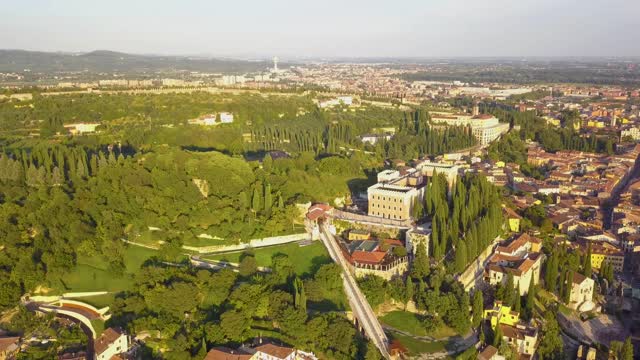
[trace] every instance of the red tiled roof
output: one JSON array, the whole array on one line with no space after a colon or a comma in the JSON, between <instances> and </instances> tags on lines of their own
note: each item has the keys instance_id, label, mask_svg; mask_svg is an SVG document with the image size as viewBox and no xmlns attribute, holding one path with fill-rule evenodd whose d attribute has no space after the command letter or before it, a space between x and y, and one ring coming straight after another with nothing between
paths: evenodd
<instances>
[{"instance_id":1,"label":"red tiled roof","mask_svg":"<svg viewBox=\"0 0 640 360\"><path fill-rule=\"evenodd\" d=\"M325 214L327 212L333 209L332 207L326 204L323 204L319 203L321 204L315 204L310 207L306 215L309 220L315 220L319 218Z\"/></svg>"},{"instance_id":2,"label":"red tiled roof","mask_svg":"<svg viewBox=\"0 0 640 360\"><path fill-rule=\"evenodd\" d=\"M352 260L359 263L375 264L379 264L383 260L386 255L386 252L376 251L372 252L358 251L354 251L351 255Z\"/></svg>"},{"instance_id":3,"label":"red tiled roof","mask_svg":"<svg viewBox=\"0 0 640 360\"><path fill-rule=\"evenodd\" d=\"M255 350L266 354L279 359L284 359L291 355L291 354L296 351L292 348L280 346L274 344L269 343L258 346Z\"/></svg>"},{"instance_id":4,"label":"red tiled roof","mask_svg":"<svg viewBox=\"0 0 640 360\"><path fill-rule=\"evenodd\" d=\"M240 350L235 350L225 347L216 347L209 351L206 356L203 360L249 360L253 355L247 352Z\"/></svg>"},{"instance_id":5,"label":"red tiled roof","mask_svg":"<svg viewBox=\"0 0 640 360\"><path fill-rule=\"evenodd\" d=\"M6 351L10 346L18 343L20 339L19 337L0 337L0 352Z\"/></svg>"},{"instance_id":6,"label":"red tiled roof","mask_svg":"<svg viewBox=\"0 0 640 360\"><path fill-rule=\"evenodd\" d=\"M488 345L480 354L479 353L477 358L481 360L490 360L498 353L498 349L490 345Z\"/></svg>"},{"instance_id":7,"label":"red tiled roof","mask_svg":"<svg viewBox=\"0 0 640 360\"><path fill-rule=\"evenodd\" d=\"M123 333L120 329L108 328L95 340L94 348L97 355L101 354L123 334Z\"/></svg>"}]
</instances>

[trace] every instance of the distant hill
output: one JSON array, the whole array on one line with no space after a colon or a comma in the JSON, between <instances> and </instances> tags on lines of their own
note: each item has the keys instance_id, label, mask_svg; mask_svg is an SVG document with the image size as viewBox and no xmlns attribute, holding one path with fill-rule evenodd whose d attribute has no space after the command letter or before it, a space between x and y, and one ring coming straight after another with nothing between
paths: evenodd
<instances>
[{"instance_id":1,"label":"distant hill","mask_svg":"<svg viewBox=\"0 0 640 360\"><path fill-rule=\"evenodd\" d=\"M21 72L28 68L31 72L44 73L69 72L87 71L93 73L107 72L138 73L177 71L183 70L205 72L245 72L263 70L270 66L270 62L262 61L251 61L200 57L144 55L130 54L104 50L100 50L79 54L17 50L0 50L0 72Z\"/></svg>"}]
</instances>

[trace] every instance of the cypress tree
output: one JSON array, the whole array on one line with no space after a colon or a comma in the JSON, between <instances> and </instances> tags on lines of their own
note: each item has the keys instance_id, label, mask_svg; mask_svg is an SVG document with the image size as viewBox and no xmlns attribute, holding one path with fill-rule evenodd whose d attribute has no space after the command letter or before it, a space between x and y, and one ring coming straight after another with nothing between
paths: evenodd
<instances>
[{"instance_id":1,"label":"cypress tree","mask_svg":"<svg viewBox=\"0 0 640 360\"><path fill-rule=\"evenodd\" d=\"M588 249L584 259L583 266L583 272L584 276L590 278L592 274L591 255L592 255L591 244L590 242L588 245Z\"/></svg>"},{"instance_id":2,"label":"cypress tree","mask_svg":"<svg viewBox=\"0 0 640 360\"><path fill-rule=\"evenodd\" d=\"M473 303L472 310L472 325L475 329L482 323L483 315L483 310L484 302L482 292L477 289L474 293Z\"/></svg>"},{"instance_id":3,"label":"cypress tree","mask_svg":"<svg viewBox=\"0 0 640 360\"><path fill-rule=\"evenodd\" d=\"M621 351L620 358L622 360L633 360L634 356L634 350L633 346L631 342L631 338L629 335L625 341Z\"/></svg>"},{"instance_id":4,"label":"cypress tree","mask_svg":"<svg viewBox=\"0 0 640 360\"><path fill-rule=\"evenodd\" d=\"M414 284L411 277L407 277L405 285L406 300L406 304L407 303L413 300L414 294Z\"/></svg>"},{"instance_id":5,"label":"cypress tree","mask_svg":"<svg viewBox=\"0 0 640 360\"><path fill-rule=\"evenodd\" d=\"M557 284L558 270L558 260L557 253L553 252L545 268L545 285L548 291L555 292Z\"/></svg>"},{"instance_id":6,"label":"cypress tree","mask_svg":"<svg viewBox=\"0 0 640 360\"><path fill-rule=\"evenodd\" d=\"M495 348L499 348L502 341L502 333L501 328L499 322L496 325L494 332L493 344L492 344Z\"/></svg>"},{"instance_id":7,"label":"cypress tree","mask_svg":"<svg viewBox=\"0 0 640 360\"><path fill-rule=\"evenodd\" d=\"M533 310L535 302L535 287L533 279L532 281L531 279L528 291L526 296L525 305L524 311L527 318L529 319L531 318L533 314Z\"/></svg>"},{"instance_id":8,"label":"cypress tree","mask_svg":"<svg viewBox=\"0 0 640 360\"><path fill-rule=\"evenodd\" d=\"M252 210L256 213L258 213L261 209L261 201L259 192L256 186L254 189L252 199Z\"/></svg>"},{"instance_id":9,"label":"cypress tree","mask_svg":"<svg viewBox=\"0 0 640 360\"><path fill-rule=\"evenodd\" d=\"M464 242L460 241L458 245L455 250L455 270L459 273L463 271L467 264L466 245Z\"/></svg>"},{"instance_id":10,"label":"cypress tree","mask_svg":"<svg viewBox=\"0 0 640 360\"><path fill-rule=\"evenodd\" d=\"M272 198L271 189L271 185L267 183L265 186L264 193L264 208L267 215L270 215L273 202Z\"/></svg>"}]
</instances>

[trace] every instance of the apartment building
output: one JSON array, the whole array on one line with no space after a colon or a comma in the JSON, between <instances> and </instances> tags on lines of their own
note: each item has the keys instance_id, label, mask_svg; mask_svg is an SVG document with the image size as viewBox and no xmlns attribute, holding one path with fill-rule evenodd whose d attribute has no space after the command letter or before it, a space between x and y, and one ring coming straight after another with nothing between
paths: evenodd
<instances>
[{"instance_id":1,"label":"apartment building","mask_svg":"<svg viewBox=\"0 0 640 360\"><path fill-rule=\"evenodd\" d=\"M473 134L481 145L486 145L498 138L509 130L509 123L500 123L498 119L494 116L489 114L477 114L477 115L436 112L431 114L431 119L434 124L443 124L449 126L470 126Z\"/></svg>"},{"instance_id":2,"label":"apartment building","mask_svg":"<svg viewBox=\"0 0 640 360\"><path fill-rule=\"evenodd\" d=\"M388 219L403 220L410 219L414 204L418 201L424 201L425 183L423 175L415 171L402 176L395 178L384 176L378 178L389 179L389 180L380 182L368 188L368 215L380 217Z\"/></svg>"},{"instance_id":3,"label":"apartment building","mask_svg":"<svg viewBox=\"0 0 640 360\"><path fill-rule=\"evenodd\" d=\"M622 272L624 263L624 252L614 246L607 243L592 243L591 252L591 264L593 269L600 269L603 263L607 263L612 265L614 272Z\"/></svg>"},{"instance_id":4,"label":"apartment building","mask_svg":"<svg viewBox=\"0 0 640 360\"><path fill-rule=\"evenodd\" d=\"M435 174L444 174L447 180L450 187L454 184L460 172L460 167L456 165L453 165L445 163L439 163L428 161L420 161L415 166L417 170L427 177L431 177Z\"/></svg>"},{"instance_id":5,"label":"apartment building","mask_svg":"<svg viewBox=\"0 0 640 360\"><path fill-rule=\"evenodd\" d=\"M485 276L491 285L505 284L510 273L514 280L514 287L517 288L521 296L525 295L528 291L531 281L535 284L539 283L541 269L543 258L541 251L542 241L525 233L518 236L507 245L498 246L490 259Z\"/></svg>"},{"instance_id":6,"label":"apartment building","mask_svg":"<svg viewBox=\"0 0 640 360\"><path fill-rule=\"evenodd\" d=\"M532 357L535 353L538 343L538 331L536 328L520 324L513 326L501 324L500 329L503 335L503 340L513 347L519 355L526 355Z\"/></svg>"}]
</instances>

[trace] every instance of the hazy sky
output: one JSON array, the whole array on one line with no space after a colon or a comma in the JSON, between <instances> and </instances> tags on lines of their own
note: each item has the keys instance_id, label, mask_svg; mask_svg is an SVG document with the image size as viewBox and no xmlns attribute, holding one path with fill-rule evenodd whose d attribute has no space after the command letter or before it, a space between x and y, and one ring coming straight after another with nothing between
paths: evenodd
<instances>
[{"instance_id":1,"label":"hazy sky","mask_svg":"<svg viewBox=\"0 0 640 360\"><path fill-rule=\"evenodd\" d=\"M136 53L289 56L420 56L435 57L458 56L640 56L640 0L316 0L6 0L0 5L0 48L13 48L54 51L85 51L104 49Z\"/></svg>"}]
</instances>

